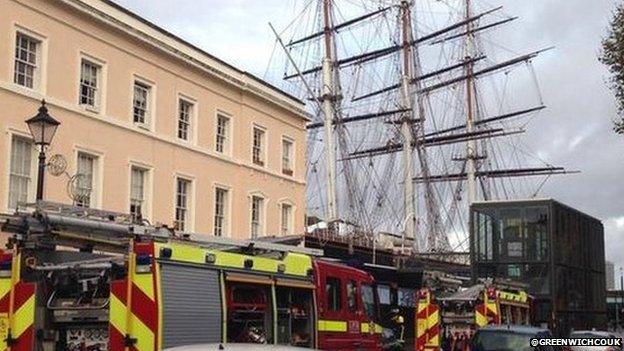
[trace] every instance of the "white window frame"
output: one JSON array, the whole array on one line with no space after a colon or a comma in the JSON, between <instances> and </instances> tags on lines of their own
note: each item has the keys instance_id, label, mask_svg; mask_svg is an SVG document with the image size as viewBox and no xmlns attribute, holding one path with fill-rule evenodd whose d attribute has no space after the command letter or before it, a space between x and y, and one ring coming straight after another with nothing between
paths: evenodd
<instances>
[{"instance_id":1,"label":"white window frame","mask_svg":"<svg viewBox=\"0 0 624 351\"><path fill-rule=\"evenodd\" d=\"M213 235L217 236L216 218L217 212L217 193L220 189L226 192L225 199L223 206L223 223L221 233L222 237L231 237L231 210L232 196L232 187L221 184L215 184L213 187L213 200L214 198L213 207Z\"/></svg>"},{"instance_id":2,"label":"white window frame","mask_svg":"<svg viewBox=\"0 0 624 351\"><path fill-rule=\"evenodd\" d=\"M185 143L189 143L194 144L197 139L197 124L198 107L197 100L185 94L178 93L177 96L176 106L175 131L175 136L178 141ZM181 112L182 103L190 104L190 110L188 118L189 118L188 123L187 138L185 139L181 138L179 134L179 127Z\"/></svg>"},{"instance_id":3,"label":"white window frame","mask_svg":"<svg viewBox=\"0 0 624 351\"><path fill-rule=\"evenodd\" d=\"M181 232L193 232L195 223L194 219L195 209L194 211L195 203L195 181L194 177L182 174L175 173L174 177L173 188L173 217L174 228L178 227L177 226L177 212L178 208L177 204L178 196L178 180L182 180L188 182L188 186L186 198L187 202L186 207L185 229Z\"/></svg>"},{"instance_id":4,"label":"white window frame","mask_svg":"<svg viewBox=\"0 0 624 351\"><path fill-rule=\"evenodd\" d=\"M80 154L84 154L94 158L93 169L92 173L93 177L91 184L91 192L89 200L89 208L98 209L102 207L102 195L103 175L104 153L81 147L76 147L74 156L75 164L75 170L74 174L78 174L78 161Z\"/></svg>"},{"instance_id":5,"label":"white window frame","mask_svg":"<svg viewBox=\"0 0 624 351\"><path fill-rule=\"evenodd\" d=\"M105 113L107 77L107 69L106 62L102 60L81 52L79 56L77 77L78 75L78 86L77 97L78 105L88 111L96 113ZM82 70L83 62L86 62L97 67L97 83L95 99L95 105L93 106L82 103Z\"/></svg>"},{"instance_id":6,"label":"white window frame","mask_svg":"<svg viewBox=\"0 0 624 351\"><path fill-rule=\"evenodd\" d=\"M130 209L132 205L132 175L133 169L138 169L144 171L143 197L142 216L143 219L152 220L152 213L153 193L152 189L153 179L153 167L145 163L136 161L130 161L128 169L129 175L128 190L128 194L127 198L128 200L126 208L130 214Z\"/></svg>"},{"instance_id":7,"label":"white window frame","mask_svg":"<svg viewBox=\"0 0 624 351\"><path fill-rule=\"evenodd\" d=\"M266 228L266 216L268 205L268 197L262 192L257 191L249 194L249 231L249 235L250 239L259 238L267 235ZM254 198L262 199L262 205L259 212L259 221L256 236L254 236L253 207Z\"/></svg>"},{"instance_id":8,"label":"white window frame","mask_svg":"<svg viewBox=\"0 0 624 351\"><path fill-rule=\"evenodd\" d=\"M231 115L222 111L217 111L215 115L215 152L227 156L231 156L233 147L233 120ZM223 149L219 152L219 122L221 118L227 120L227 125L224 137Z\"/></svg>"},{"instance_id":9,"label":"white window frame","mask_svg":"<svg viewBox=\"0 0 624 351\"><path fill-rule=\"evenodd\" d=\"M6 196L3 197L4 204L3 208L7 210L7 213L12 213L15 209L9 207L9 203L11 175L11 160L13 140L15 138L21 138L27 140L32 140L32 136L27 132L9 129L6 140L8 146L6 149L5 165L7 170L6 175ZM27 201L32 202L36 199L36 189L38 165L37 158L37 151L33 144L31 156L31 166L30 168L31 180L29 184Z\"/></svg>"},{"instance_id":10,"label":"white window frame","mask_svg":"<svg viewBox=\"0 0 624 351\"><path fill-rule=\"evenodd\" d=\"M28 28L15 24L14 33L10 51L11 59L12 74L11 82L17 87L28 90L38 92L45 95L46 91L47 75L47 58L48 46L47 37ZM17 64L15 54L17 47L17 37L21 35L25 36L37 42L36 67L33 76L33 86L31 87L19 84L15 80L15 75L17 68Z\"/></svg>"},{"instance_id":11,"label":"white window frame","mask_svg":"<svg viewBox=\"0 0 624 351\"><path fill-rule=\"evenodd\" d=\"M143 129L149 130L153 130L155 124L156 108L156 87L155 83L149 80L136 75L134 74L131 86L131 95L130 121L135 125ZM134 108L135 110L135 87L137 84L146 87L148 92L147 97L146 108L145 121L141 122L136 122L135 119Z\"/></svg>"},{"instance_id":12,"label":"white window frame","mask_svg":"<svg viewBox=\"0 0 624 351\"><path fill-rule=\"evenodd\" d=\"M267 129L264 127L253 123L251 135L251 160L253 165L260 167L267 167L268 162L267 157L267 152L268 136ZM255 155L257 148L255 144L255 131L258 130L262 132L262 137L261 141L262 145L260 145L259 150L259 162L256 162Z\"/></svg>"},{"instance_id":13,"label":"white window frame","mask_svg":"<svg viewBox=\"0 0 624 351\"><path fill-rule=\"evenodd\" d=\"M282 200L279 205L279 235L283 236L288 235L292 235L294 232L294 228L295 208L294 203L289 200ZM286 233L284 233L284 211L285 206L290 208L290 217L287 224Z\"/></svg>"},{"instance_id":14,"label":"white window frame","mask_svg":"<svg viewBox=\"0 0 624 351\"><path fill-rule=\"evenodd\" d=\"M294 139L287 136L282 136L281 145L281 158L280 162L281 166L281 173L290 176L294 176L295 169L295 143ZM290 151L288 155L284 152L286 151L284 146L286 142L290 144ZM288 168L285 167L286 156L288 156Z\"/></svg>"}]
</instances>

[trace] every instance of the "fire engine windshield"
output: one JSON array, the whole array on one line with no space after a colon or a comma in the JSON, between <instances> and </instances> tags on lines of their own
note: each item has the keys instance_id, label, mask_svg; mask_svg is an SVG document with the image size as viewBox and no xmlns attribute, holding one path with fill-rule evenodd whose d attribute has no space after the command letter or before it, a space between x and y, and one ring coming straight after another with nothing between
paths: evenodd
<instances>
[{"instance_id":1,"label":"fire engine windshield","mask_svg":"<svg viewBox=\"0 0 624 351\"><path fill-rule=\"evenodd\" d=\"M377 316L376 312L377 310L374 289L371 285L363 284L361 288L362 288L362 299L364 307L366 313L370 318L374 320Z\"/></svg>"}]
</instances>

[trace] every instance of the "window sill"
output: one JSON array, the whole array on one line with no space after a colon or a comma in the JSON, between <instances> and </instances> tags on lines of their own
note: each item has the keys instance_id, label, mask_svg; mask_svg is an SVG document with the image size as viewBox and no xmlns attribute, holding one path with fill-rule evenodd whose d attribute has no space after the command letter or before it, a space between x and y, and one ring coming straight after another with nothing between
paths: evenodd
<instances>
[{"instance_id":1,"label":"window sill","mask_svg":"<svg viewBox=\"0 0 624 351\"><path fill-rule=\"evenodd\" d=\"M149 125L141 123L135 122L133 122L135 126L146 131L150 131L151 132L152 130Z\"/></svg>"},{"instance_id":2,"label":"window sill","mask_svg":"<svg viewBox=\"0 0 624 351\"><path fill-rule=\"evenodd\" d=\"M80 104L79 105L80 107L86 111L89 112L96 114L100 114L100 110L99 107L94 107L90 105Z\"/></svg>"},{"instance_id":3,"label":"window sill","mask_svg":"<svg viewBox=\"0 0 624 351\"><path fill-rule=\"evenodd\" d=\"M265 165L263 161L255 160L254 159L253 164L261 167L264 167Z\"/></svg>"},{"instance_id":4,"label":"window sill","mask_svg":"<svg viewBox=\"0 0 624 351\"><path fill-rule=\"evenodd\" d=\"M293 176L294 173L293 170L287 169L283 169L282 172L285 175L289 176Z\"/></svg>"}]
</instances>

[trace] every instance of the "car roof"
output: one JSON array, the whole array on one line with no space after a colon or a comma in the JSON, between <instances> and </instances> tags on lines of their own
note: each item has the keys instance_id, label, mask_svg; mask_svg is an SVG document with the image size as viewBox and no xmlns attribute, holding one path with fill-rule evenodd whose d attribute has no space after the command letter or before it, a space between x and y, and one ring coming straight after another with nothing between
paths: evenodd
<instances>
[{"instance_id":1,"label":"car roof","mask_svg":"<svg viewBox=\"0 0 624 351\"><path fill-rule=\"evenodd\" d=\"M298 347L278 345L249 344L235 343L224 343L222 344L216 343L210 344L201 344L182 346L166 349L163 351L217 351L221 350L230 351L247 351L251 350L268 351L291 351L306 350L310 351L310 349L303 349Z\"/></svg>"},{"instance_id":2,"label":"car roof","mask_svg":"<svg viewBox=\"0 0 624 351\"><path fill-rule=\"evenodd\" d=\"M606 336L615 335L615 333L611 332L604 331L588 330L576 330L578 331L573 331L572 330L571 335L585 334L602 336Z\"/></svg>"},{"instance_id":3,"label":"car roof","mask_svg":"<svg viewBox=\"0 0 624 351\"><path fill-rule=\"evenodd\" d=\"M506 331L526 334L530 334L545 333L550 331L548 329L529 326L519 325L490 325L480 328L477 332L482 330L485 331Z\"/></svg>"}]
</instances>

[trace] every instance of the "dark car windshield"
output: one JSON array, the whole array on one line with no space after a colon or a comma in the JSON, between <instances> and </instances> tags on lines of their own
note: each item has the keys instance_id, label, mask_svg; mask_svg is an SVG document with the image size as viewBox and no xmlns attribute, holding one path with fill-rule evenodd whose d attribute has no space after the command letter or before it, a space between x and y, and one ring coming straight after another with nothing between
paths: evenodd
<instances>
[{"instance_id":1,"label":"dark car windshield","mask_svg":"<svg viewBox=\"0 0 624 351\"><path fill-rule=\"evenodd\" d=\"M503 331L490 331L480 330L475 336L473 340L473 346L472 351L532 351L533 349L530 345L530 340L533 335L531 334L526 334Z\"/></svg>"}]
</instances>

